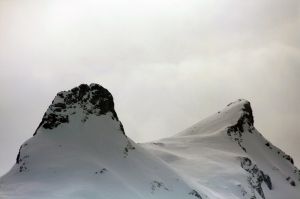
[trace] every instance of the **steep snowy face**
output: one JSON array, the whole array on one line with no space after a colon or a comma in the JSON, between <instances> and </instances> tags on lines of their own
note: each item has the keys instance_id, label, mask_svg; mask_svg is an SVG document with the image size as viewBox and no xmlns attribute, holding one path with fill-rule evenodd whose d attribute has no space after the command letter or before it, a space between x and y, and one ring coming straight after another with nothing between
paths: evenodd
<instances>
[{"instance_id":1,"label":"steep snowy face","mask_svg":"<svg viewBox=\"0 0 300 199\"><path fill-rule=\"evenodd\" d=\"M300 172L293 164L293 159L268 141L258 132L254 126L254 121L252 109L250 103L245 100L239 100L227 105L224 109L172 137L163 139L150 143L144 145L144 147L151 151L167 163L186 179L211 198L226 199L230 198L245 199L281 199L283 198L296 199L300 198Z\"/></svg>"},{"instance_id":2,"label":"steep snowy face","mask_svg":"<svg viewBox=\"0 0 300 199\"><path fill-rule=\"evenodd\" d=\"M10 171L0 179L0 198L9 199L114 199L122 198L147 199L169 198L176 199L197 199L204 198L203 194L185 181L160 159L154 156L138 145L125 135L123 127L116 114L112 95L104 88L96 84L87 85L83 84L71 90L58 93L44 115L42 120L33 137L28 140L21 146L16 163Z\"/></svg>"}]
</instances>

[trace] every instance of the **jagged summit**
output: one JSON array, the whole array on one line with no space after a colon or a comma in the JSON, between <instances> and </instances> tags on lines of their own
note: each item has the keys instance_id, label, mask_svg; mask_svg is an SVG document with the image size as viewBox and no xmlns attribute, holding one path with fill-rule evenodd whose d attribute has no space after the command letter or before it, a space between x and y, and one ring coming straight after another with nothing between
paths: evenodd
<instances>
[{"instance_id":1,"label":"jagged summit","mask_svg":"<svg viewBox=\"0 0 300 199\"><path fill-rule=\"evenodd\" d=\"M59 92L54 99L48 109L44 115L40 124L34 134L35 135L40 127L47 129L52 129L57 127L61 124L70 122L72 115L76 115L80 114L81 121L84 122L88 119L91 114L98 116L111 112L112 114L112 118L118 121L118 117L114 109L114 103L113 98L110 92L106 89L100 85L94 83L89 85L85 84L82 84L70 90L66 91Z\"/></svg>"},{"instance_id":2,"label":"jagged summit","mask_svg":"<svg viewBox=\"0 0 300 199\"><path fill-rule=\"evenodd\" d=\"M251 104L248 100L242 99L240 99L227 105L227 109L226 107L225 110L231 109L231 108L236 106L237 107L242 111L239 119L239 123L245 122L252 126L254 125L254 120L253 113L252 109Z\"/></svg>"}]
</instances>

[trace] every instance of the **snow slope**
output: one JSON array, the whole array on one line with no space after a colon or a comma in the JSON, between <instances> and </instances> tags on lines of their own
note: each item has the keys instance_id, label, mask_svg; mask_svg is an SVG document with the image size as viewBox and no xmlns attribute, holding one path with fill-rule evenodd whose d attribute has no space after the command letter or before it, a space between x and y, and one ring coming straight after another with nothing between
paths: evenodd
<instances>
[{"instance_id":1,"label":"snow slope","mask_svg":"<svg viewBox=\"0 0 300 199\"><path fill-rule=\"evenodd\" d=\"M165 163L136 144L125 135L123 127L114 110L113 99L110 93L100 85L93 84L89 85L81 85L69 91L62 92L57 95L45 114L41 123L34 135L21 146L16 163L10 171L0 179L0 199L75 199L79 198L92 199L114 199L121 198L136 199L152 198L197 199L193 188L186 183L171 169Z\"/></svg>"},{"instance_id":2,"label":"snow slope","mask_svg":"<svg viewBox=\"0 0 300 199\"><path fill-rule=\"evenodd\" d=\"M173 168L187 181L211 198L224 199L262 199L300 199L300 172L293 164L293 159L268 141L255 129L251 106L249 102L245 100L239 100L230 104L224 109L178 134L172 137L145 144L142 145L163 160Z\"/></svg>"},{"instance_id":3,"label":"snow slope","mask_svg":"<svg viewBox=\"0 0 300 199\"><path fill-rule=\"evenodd\" d=\"M135 199L206 199L300 199L300 172L293 164L292 158L266 140L255 128L250 103L244 100L239 100L229 105L223 110L202 121L174 136L150 143L137 144L127 137L114 109L113 97L106 89L96 84L87 85L83 84L70 90L58 93L44 115L42 120L33 137L26 141L20 148L16 163L8 173L0 178L0 199L118 199L122 198Z\"/></svg>"}]
</instances>

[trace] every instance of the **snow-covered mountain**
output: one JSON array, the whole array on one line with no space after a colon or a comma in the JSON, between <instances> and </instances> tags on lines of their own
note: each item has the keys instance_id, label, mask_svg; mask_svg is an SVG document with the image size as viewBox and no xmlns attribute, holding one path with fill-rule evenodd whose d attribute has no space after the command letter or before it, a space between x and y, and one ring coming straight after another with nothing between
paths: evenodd
<instances>
[{"instance_id":1,"label":"snow-covered mountain","mask_svg":"<svg viewBox=\"0 0 300 199\"><path fill-rule=\"evenodd\" d=\"M136 144L125 135L123 127L114 109L113 97L106 89L96 84L83 85L68 91L58 93L43 117L42 121L31 139L27 140L21 147L14 166L0 181L0 198L33 199L69 199L84 198L88 199L147 198L167 198L190 199L197 198L194 193L194 189L185 182L171 169L163 161L147 152L144 148Z\"/></svg>"},{"instance_id":2,"label":"snow-covered mountain","mask_svg":"<svg viewBox=\"0 0 300 199\"><path fill-rule=\"evenodd\" d=\"M172 137L145 144L142 145L163 160L179 174L200 192L206 194L209 198L226 199L300 199L300 171L294 166L293 159L288 155L265 139L254 127L254 120L251 107L249 102L245 100L239 100L229 104L226 108Z\"/></svg>"},{"instance_id":3,"label":"snow-covered mountain","mask_svg":"<svg viewBox=\"0 0 300 199\"><path fill-rule=\"evenodd\" d=\"M217 199L300 199L300 172L293 164L292 158L266 140L253 126L254 122L250 103L244 100L240 100L229 105L225 109L172 137L156 141L151 143L137 144L127 137L114 109L113 97L106 89L97 84L87 85L83 84L70 90L58 93L44 115L42 120L33 137L26 141L20 148L16 163L8 173L0 178L0 199L119 199L123 198L134 199L202 199L206 198Z\"/></svg>"}]
</instances>

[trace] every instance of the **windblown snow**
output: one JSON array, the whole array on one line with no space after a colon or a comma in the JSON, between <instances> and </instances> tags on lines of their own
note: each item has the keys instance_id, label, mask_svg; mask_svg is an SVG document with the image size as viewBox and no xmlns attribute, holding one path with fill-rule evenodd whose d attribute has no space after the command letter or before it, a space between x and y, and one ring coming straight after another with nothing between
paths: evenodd
<instances>
[{"instance_id":1,"label":"windblown snow","mask_svg":"<svg viewBox=\"0 0 300 199\"><path fill-rule=\"evenodd\" d=\"M250 199L300 199L300 172L295 166L291 157L265 139L255 128L252 110L249 102L245 100L239 100L230 104L226 108L185 130L171 137L148 143L139 144L135 143L127 136L114 108L113 98L109 91L97 84L83 84L70 90L58 93L44 115L40 124L33 137L22 144L15 164L7 174L0 178L0 198L6 199L119 199L123 198L134 199Z\"/></svg>"}]
</instances>

